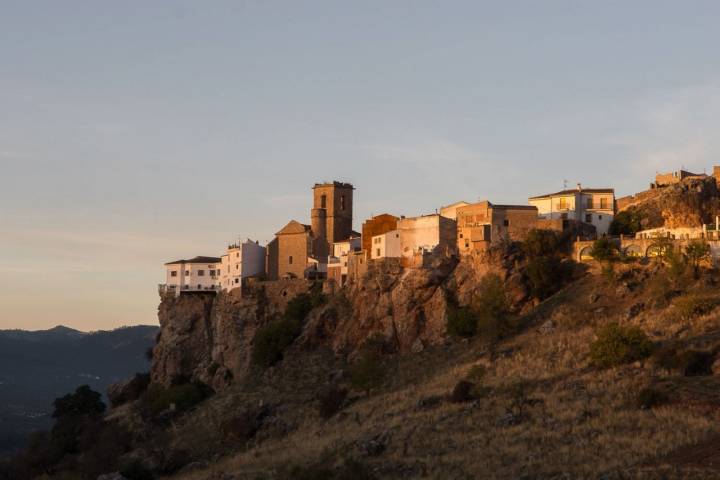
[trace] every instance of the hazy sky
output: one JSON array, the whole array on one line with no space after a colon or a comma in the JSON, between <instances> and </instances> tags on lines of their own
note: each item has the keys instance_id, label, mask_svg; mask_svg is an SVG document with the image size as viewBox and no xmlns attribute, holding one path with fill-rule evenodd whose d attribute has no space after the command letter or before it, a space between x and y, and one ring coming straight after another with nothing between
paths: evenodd
<instances>
[{"instance_id":1,"label":"hazy sky","mask_svg":"<svg viewBox=\"0 0 720 480\"><path fill-rule=\"evenodd\" d=\"M163 278L163 262L196 255L221 255L225 245L239 235L265 242L291 218L308 222L313 182L336 179L356 184L355 226L372 213L421 214L460 199L526 203L526 197L560 189L564 183L613 188L621 195L644 189L657 171L683 166L699 171L720 162L720 59L719 2L679 1L376 1L133 2L0 0L0 328L43 328L64 324L84 330L156 322L157 285Z\"/></svg>"}]
</instances>

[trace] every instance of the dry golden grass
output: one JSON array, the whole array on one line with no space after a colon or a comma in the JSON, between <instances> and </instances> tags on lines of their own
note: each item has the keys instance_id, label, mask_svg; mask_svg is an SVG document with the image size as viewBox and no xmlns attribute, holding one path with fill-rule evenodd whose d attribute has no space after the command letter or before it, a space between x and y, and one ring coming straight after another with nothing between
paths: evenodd
<instances>
[{"instance_id":1,"label":"dry golden grass","mask_svg":"<svg viewBox=\"0 0 720 480\"><path fill-rule=\"evenodd\" d=\"M687 398L702 397L714 401L720 392L720 382L706 378L663 379L689 394L664 407L639 411L635 401L638 391L659 379L651 361L598 372L588 364L588 351L596 325L619 319L629 306L644 298L642 285L629 294L615 296L616 287L595 276L589 277L562 293L562 299L550 299L564 309L539 307L531 325L523 333L500 344L493 355L480 342L459 343L431 348L420 354L395 360L389 385L369 398L360 395L342 412L328 421L320 420L313 394L335 368L343 366L327 356L296 351L283 368L248 385L223 393L176 427L178 439L195 431L194 441L210 445L218 434L218 424L233 409L268 401L282 404L274 414L290 427L285 434L259 434L260 440L223 457L204 470L174 476L179 480L205 480L228 471L243 479L270 478L282 466L320 462L331 465L345 458L357 458L367 463L382 478L709 478L717 472L684 470L662 465L662 458L682 446L695 444L720 434L715 410L688 408ZM677 339L708 345L720 344L720 321L716 312L678 324L670 311L646 310L628 322L641 326L655 340ZM482 396L474 402L455 404L444 402L433 408L419 408L418 400L435 395L445 395L477 365L485 367ZM524 381L529 401L526 418L514 426L501 421L512 406L514 384ZM364 458L357 445L372 438L381 438L387 447L380 455ZM550 333L539 333L536 326L552 317L556 328ZM601 297L593 305L586 301L592 291Z\"/></svg>"}]
</instances>

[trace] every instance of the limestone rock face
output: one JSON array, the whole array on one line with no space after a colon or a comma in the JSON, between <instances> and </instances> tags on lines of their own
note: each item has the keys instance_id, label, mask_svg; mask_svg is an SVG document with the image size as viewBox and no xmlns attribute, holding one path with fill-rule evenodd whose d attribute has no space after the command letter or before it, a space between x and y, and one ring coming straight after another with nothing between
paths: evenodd
<instances>
[{"instance_id":1,"label":"limestone rock face","mask_svg":"<svg viewBox=\"0 0 720 480\"><path fill-rule=\"evenodd\" d=\"M371 262L365 275L330 297L328 303L312 311L296 344L302 348L329 347L340 355L353 355L371 337L382 335L389 350L403 353L418 352L429 346L445 343L447 316L450 305L468 305L476 295L480 279L490 272L496 273L505 281L511 306L521 308L529 299L516 265L519 261L506 251L494 249L474 257L459 259L445 255L437 255L426 268L402 268L398 259ZM296 295L309 290L311 284L302 280L281 282L261 282L242 295L239 289L212 296L190 294L163 298L159 308L161 330L157 344L153 350L152 383L170 384L174 378L181 377L202 381L218 390L243 377L250 367L253 340L258 327L281 316L288 301Z\"/></svg>"},{"instance_id":2,"label":"limestone rock face","mask_svg":"<svg viewBox=\"0 0 720 480\"><path fill-rule=\"evenodd\" d=\"M643 229L662 227L670 228L699 227L705 224L715 222L715 215L720 215L720 194L715 178L710 176L705 178L688 178L679 183L643 193L641 201L633 203L624 210L637 211L641 216Z\"/></svg>"}]
</instances>

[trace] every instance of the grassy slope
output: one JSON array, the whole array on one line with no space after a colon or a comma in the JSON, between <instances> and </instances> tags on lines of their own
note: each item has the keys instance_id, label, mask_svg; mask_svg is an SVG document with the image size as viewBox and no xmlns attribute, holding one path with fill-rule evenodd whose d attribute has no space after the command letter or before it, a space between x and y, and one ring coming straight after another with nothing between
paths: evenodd
<instances>
[{"instance_id":1,"label":"grassy slope","mask_svg":"<svg viewBox=\"0 0 720 480\"><path fill-rule=\"evenodd\" d=\"M631 304L647 301L648 291L641 285L623 296L616 293L618 282L610 284L598 274L588 276L538 307L524 332L502 343L492 355L480 341L454 342L410 356L392 359L390 383L368 399L359 393L342 413L325 422L318 417L315 391L344 365L327 352L293 352L279 368L216 397L175 427L181 448L207 450L202 457L219 450L218 438L222 422L234 413L263 402L275 405L273 416L249 445L232 449L206 469L175 475L178 480L210 479L214 473L233 472L241 479L269 475L283 465L319 462L330 465L348 457L362 459L383 478L519 478L526 475L544 478L595 478L604 473L609 478L656 478L660 469L671 477L716 475L716 470L703 470L707 465L684 462L681 447L709 440L720 433L716 414L720 384L716 377L674 377L647 362L601 372L589 366L588 351L595 327L612 319L620 321ZM629 322L639 325L656 341L674 339L686 344L707 347L719 342L720 316L717 312L689 321L679 321L671 308L659 311L649 308ZM430 408L419 408L418 401L431 395L446 395L476 365L486 366L483 395L475 402L456 404L445 402ZM672 404L651 410L640 410L634 405L637 392L646 385L664 382L671 392ZM527 408L527 418L517 425L505 426L501 420L513 403L513 385L523 380L533 404ZM358 446L371 439L380 439L386 446L384 453L367 458ZM551 333L540 333L538 326L551 317L555 328ZM590 304L590 293L599 293L599 300Z\"/></svg>"}]
</instances>

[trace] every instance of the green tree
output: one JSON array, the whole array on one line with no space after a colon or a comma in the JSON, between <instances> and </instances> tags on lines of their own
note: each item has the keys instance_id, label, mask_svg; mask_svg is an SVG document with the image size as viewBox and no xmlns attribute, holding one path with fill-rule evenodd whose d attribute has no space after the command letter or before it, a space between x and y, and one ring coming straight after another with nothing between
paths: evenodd
<instances>
[{"instance_id":1,"label":"green tree","mask_svg":"<svg viewBox=\"0 0 720 480\"><path fill-rule=\"evenodd\" d=\"M492 342L508 334L512 330L512 326L509 321L509 304L503 280L496 274L492 273L488 273L481 279L477 296L474 301L478 319L478 330L481 335Z\"/></svg>"},{"instance_id":2,"label":"green tree","mask_svg":"<svg viewBox=\"0 0 720 480\"><path fill-rule=\"evenodd\" d=\"M591 254L594 259L601 262L604 261L610 261L615 258L615 255L617 251L617 248L614 242L610 239L606 237L601 237L593 242L593 245L591 250Z\"/></svg>"},{"instance_id":3,"label":"green tree","mask_svg":"<svg viewBox=\"0 0 720 480\"><path fill-rule=\"evenodd\" d=\"M364 391L368 396L372 390L380 387L384 382L386 371L383 363L381 350L377 346L372 344L374 342L368 342L361 351L359 358L350 368L350 378L352 387L357 390Z\"/></svg>"},{"instance_id":4,"label":"green tree","mask_svg":"<svg viewBox=\"0 0 720 480\"><path fill-rule=\"evenodd\" d=\"M710 256L710 245L703 239L694 239L689 242L685 249L685 253L692 266L695 279L699 278L699 271L700 263L705 260Z\"/></svg>"},{"instance_id":5,"label":"green tree","mask_svg":"<svg viewBox=\"0 0 720 480\"><path fill-rule=\"evenodd\" d=\"M535 258L556 256L563 252L564 246L564 240L556 231L544 229L531 229L528 233L525 239L522 243L521 247L525 255L531 259Z\"/></svg>"},{"instance_id":6,"label":"green tree","mask_svg":"<svg viewBox=\"0 0 720 480\"><path fill-rule=\"evenodd\" d=\"M623 235L634 235L642 229L642 217L638 211L633 209L620 212L615 216L609 228L609 234L614 236Z\"/></svg>"},{"instance_id":7,"label":"green tree","mask_svg":"<svg viewBox=\"0 0 720 480\"><path fill-rule=\"evenodd\" d=\"M77 388L75 392L56 399L53 403L54 410L52 416L57 419L69 417L76 417L86 415L98 415L104 413L106 406L101 400L101 394L92 390L88 385L84 385Z\"/></svg>"},{"instance_id":8,"label":"green tree","mask_svg":"<svg viewBox=\"0 0 720 480\"><path fill-rule=\"evenodd\" d=\"M560 259L555 256L540 256L532 259L527 263L526 274L528 284L532 296L541 300L548 298L553 294L558 291L563 282L564 272L563 264Z\"/></svg>"},{"instance_id":9,"label":"green tree","mask_svg":"<svg viewBox=\"0 0 720 480\"><path fill-rule=\"evenodd\" d=\"M448 333L462 337L471 337L475 335L477 331L478 317L476 313L469 307L458 307L456 308L452 308L448 314L447 325L447 329Z\"/></svg>"}]
</instances>

